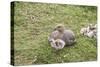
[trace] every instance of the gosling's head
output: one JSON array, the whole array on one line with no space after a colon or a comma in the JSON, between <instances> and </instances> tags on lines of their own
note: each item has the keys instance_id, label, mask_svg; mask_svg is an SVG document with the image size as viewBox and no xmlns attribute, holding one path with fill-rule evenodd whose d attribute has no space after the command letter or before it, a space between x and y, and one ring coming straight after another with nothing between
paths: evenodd
<instances>
[{"instance_id":1,"label":"gosling's head","mask_svg":"<svg viewBox=\"0 0 100 67\"><path fill-rule=\"evenodd\" d=\"M55 30L58 30L59 32L63 32L65 28L63 24L58 24L55 28Z\"/></svg>"},{"instance_id":2,"label":"gosling's head","mask_svg":"<svg viewBox=\"0 0 100 67\"><path fill-rule=\"evenodd\" d=\"M96 28L92 25L94 24L89 24L89 26L88 26L90 30L94 30Z\"/></svg>"}]
</instances>

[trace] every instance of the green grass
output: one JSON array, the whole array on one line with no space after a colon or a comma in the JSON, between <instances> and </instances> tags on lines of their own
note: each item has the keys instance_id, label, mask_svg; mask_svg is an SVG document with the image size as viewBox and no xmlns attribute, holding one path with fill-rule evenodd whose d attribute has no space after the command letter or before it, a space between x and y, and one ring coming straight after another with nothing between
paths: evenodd
<instances>
[{"instance_id":1,"label":"green grass","mask_svg":"<svg viewBox=\"0 0 100 67\"><path fill-rule=\"evenodd\" d=\"M14 10L15 8L14 17L14 41L15 43L14 48L15 55L14 60L15 65L19 65L36 64L46 64L57 63L70 62L94 61L97 60L97 48L96 41L95 39L91 39L84 36L80 35L80 29L85 26L91 23L95 24L97 20L97 8L92 6L77 6L61 4L53 4L35 3L34 3L16 2L15 1L15 5ZM64 24L66 28L73 30L76 36L77 42L74 46L66 47L65 47L61 50L57 51L52 48L48 42L47 38L53 29L57 24Z\"/></svg>"}]
</instances>

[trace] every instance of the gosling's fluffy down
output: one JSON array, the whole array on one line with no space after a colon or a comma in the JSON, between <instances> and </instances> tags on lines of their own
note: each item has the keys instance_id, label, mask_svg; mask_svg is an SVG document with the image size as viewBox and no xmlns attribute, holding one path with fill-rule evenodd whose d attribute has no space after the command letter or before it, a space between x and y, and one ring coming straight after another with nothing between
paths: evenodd
<instances>
[{"instance_id":1,"label":"gosling's fluffy down","mask_svg":"<svg viewBox=\"0 0 100 67\"><path fill-rule=\"evenodd\" d=\"M51 43L50 41L51 47L52 47L56 49L56 50L64 48L65 44L65 42L63 40L59 39L56 40L52 39Z\"/></svg>"},{"instance_id":2,"label":"gosling's fluffy down","mask_svg":"<svg viewBox=\"0 0 100 67\"><path fill-rule=\"evenodd\" d=\"M80 32L81 34L86 36L90 38L97 38L97 24L93 25L94 24L91 24L87 27L81 28Z\"/></svg>"},{"instance_id":3,"label":"gosling's fluffy down","mask_svg":"<svg viewBox=\"0 0 100 67\"><path fill-rule=\"evenodd\" d=\"M75 37L75 35L72 30L66 29L64 29L66 28L61 25L58 25L53 31L48 38L48 40L51 44L52 48L53 47L55 46L55 42L57 41L61 41L60 42L62 41L66 44L64 45L69 45L67 46L74 44L76 42ZM59 39L61 40L56 40L58 39Z\"/></svg>"},{"instance_id":4,"label":"gosling's fluffy down","mask_svg":"<svg viewBox=\"0 0 100 67\"><path fill-rule=\"evenodd\" d=\"M49 37L48 39L50 43L51 39L57 40L55 39L60 39L64 41L66 45L71 45L76 42L75 38L75 34L70 30L66 30L62 33L59 33L59 31L53 31Z\"/></svg>"}]
</instances>

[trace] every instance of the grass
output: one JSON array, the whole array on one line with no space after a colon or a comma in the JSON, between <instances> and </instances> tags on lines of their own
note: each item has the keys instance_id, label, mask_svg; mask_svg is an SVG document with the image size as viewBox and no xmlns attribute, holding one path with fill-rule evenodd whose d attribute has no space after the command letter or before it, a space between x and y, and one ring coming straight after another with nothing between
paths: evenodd
<instances>
[{"instance_id":1,"label":"grass","mask_svg":"<svg viewBox=\"0 0 100 67\"><path fill-rule=\"evenodd\" d=\"M93 6L77 6L61 4L51 4L39 3L21 2L14 2L14 10L15 8L14 17L14 44L15 42L14 49L14 61L15 65L20 65L37 64L48 64L57 63L74 62L92 61L98 60L97 59L97 48L96 41L95 39L91 39L87 37L80 35L80 29L85 26L91 23L94 24L96 24L97 18L97 8ZM76 35L77 43L73 46L68 47L64 47L62 50L56 51L50 46L47 39L49 35L53 29L57 24L64 24L66 28L68 28L74 31L75 35Z\"/></svg>"}]
</instances>

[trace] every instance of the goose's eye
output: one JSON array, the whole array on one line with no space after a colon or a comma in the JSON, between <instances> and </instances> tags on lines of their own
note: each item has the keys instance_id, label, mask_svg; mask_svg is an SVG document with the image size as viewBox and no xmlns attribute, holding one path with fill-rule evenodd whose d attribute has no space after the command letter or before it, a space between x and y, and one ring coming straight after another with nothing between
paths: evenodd
<instances>
[{"instance_id":1,"label":"goose's eye","mask_svg":"<svg viewBox=\"0 0 100 67\"><path fill-rule=\"evenodd\" d=\"M58 26L58 28L61 28L61 26Z\"/></svg>"}]
</instances>

